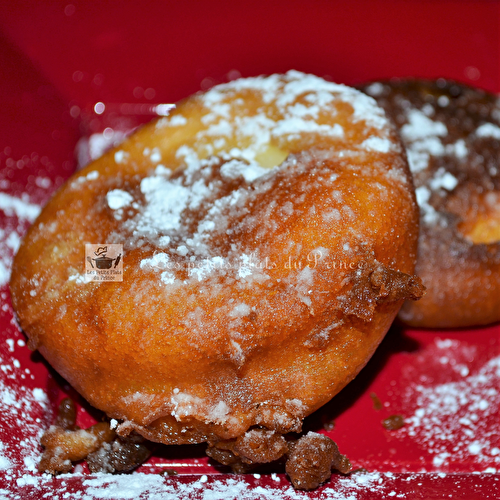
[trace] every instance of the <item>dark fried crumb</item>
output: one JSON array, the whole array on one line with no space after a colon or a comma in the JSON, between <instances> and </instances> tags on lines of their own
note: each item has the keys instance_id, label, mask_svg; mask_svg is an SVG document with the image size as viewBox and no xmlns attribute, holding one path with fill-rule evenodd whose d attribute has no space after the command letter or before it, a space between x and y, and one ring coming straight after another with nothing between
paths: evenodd
<instances>
[{"instance_id":1,"label":"dark fried crumb","mask_svg":"<svg viewBox=\"0 0 500 500\"><path fill-rule=\"evenodd\" d=\"M336 443L332 441L335 446L335 453L332 460L332 468L338 471L343 474L347 474L351 471L352 467L350 461L346 455L342 455L339 451Z\"/></svg>"},{"instance_id":2,"label":"dark fried crumb","mask_svg":"<svg viewBox=\"0 0 500 500\"><path fill-rule=\"evenodd\" d=\"M419 300L425 293L425 287L417 276L413 276L381 266L373 271L370 277L372 289L377 293L377 302L381 303L398 301L404 299Z\"/></svg>"},{"instance_id":3,"label":"dark fried crumb","mask_svg":"<svg viewBox=\"0 0 500 500\"><path fill-rule=\"evenodd\" d=\"M378 411L382 409L383 406L380 400L377 395L373 392L369 394L373 402L373 405L374 409Z\"/></svg>"},{"instance_id":4,"label":"dark fried crumb","mask_svg":"<svg viewBox=\"0 0 500 500\"><path fill-rule=\"evenodd\" d=\"M398 415L392 415L382 421L382 424L385 429L390 430L397 430L401 428L405 425L404 419L402 415L396 414Z\"/></svg>"},{"instance_id":5,"label":"dark fried crumb","mask_svg":"<svg viewBox=\"0 0 500 500\"><path fill-rule=\"evenodd\" d=\"M70 472L74 463L86 458L91 472L128 472L144 462L150 455L149 449L143 444L144 438L132 434L126 438L118 437L108 422L100 422L87 429L79 429L76 425L76 410L73 401L65 398L60 404L56 421L42 436L41 443L45 449L38 467L39 472L49 473L53 475Z\"/></svg>"},{"instance_id":6,"label":"dark fried crumb","mask_svg":"<svg viewBox=\"0 0 500 500\"><path fill-rule=\"evenodd\" d=\"M295 489L310 490L315 488L330 478L332 467L343 473L348 473L351 469L351 465L347 457L341 455L336 444L329 438L320 434L309 432L307 435L302 437L298 440L289 444L289 450L288 459L286 463L286 471Z\"/></svg>"},{"instance_id":7,"label":"dark fried crumb","mask_svg":"<svg viewBox=\"0 0 500 500\"><path fill-rule=\"evenodd\" d=\"M209 444L206 452L208 456L221 463L232 467L233 471L239 473L248 471L250 466L256 464L269 463L277 460L287 453L288 449L287 444L283 436L275 432L264 429L251 429L241 436L234 440L222 441Z\"/></svg>"},{"instance_id":8,"label":"dark fried crumb","mask_svg":"<svg viewBox=\"0 0 500 500\"><path fill-rule=\"evenodd\" d=\"M329 479L333 468L344 474L350 473L351 465L347 457L340 453L335 442L326 436L312 432L298 439L287 442L283 436L275 432L264 429L253 429L236 439L209 443L206 453L210 457L219 462L232 468L234 473L243 473L248 472L254 467L263 463L275 462L286 455L286 471L295 489L310 490L316 488L322 483Z\"/></svg>"},{"instance_id":9,"label":"dark fried crumb","mask_svg":"<svg viewBox=\"0 0 500 500\"><path fill-rule=\"evenodd\" d=\"M424 296L426 288L422 283L419 277L390 269L380 264L374 264L360 269L352 286L351 294L357 299L353 302L346 301L343 299L339 301L345 314L353 315L366 321L370 321L378 304L396 302L406 300L418 300Z\"/></svg>"},{"instance_id":10,"label":"dark fried crumb","mask_svg":"<svg viewBox=\"0 0 500 500\"><path fill-rule=\"evenodd\" d=\"M104 443L108 443L114 439L115 435L114 431L110 429L109 424L105 422L101 422L85 430L81 429L75 430L67 430L61 427L54 425L49 428L43 435L40 442L45 449L38 467L39 472L44 472L52 474L65 473L69 472L72 468L72 463L83 459L90 453L97 451Z\"/></svg>"},{"instance_id":11,"label":"dark fried crumb","mask_svg":"<svg viewBox=\"0 0 500 500\"><path fill-rule=\"evenodd\" d=\"M240 474L249 472L253 467L251 464L245 463L236 455L232 451L225 449L220 448L225 445L219 442L213 445L209 445L206 450L206 454L211 458L222 464L230 467L234 473Z\"/></svg>"},{"instance_id":12,"label":"dark fried crumb","mask_svg":"<svg viewBox=\"0 0 500 500\"><path fill-rule=\"evenodd\" d=\"M136 468L149 458L150 454L150 450L145 446L143 437L131 434L125 438L123 437L118 437L110 443L104 443L97 451L90 453L87 457L87 463L91 472L95 473L100 472L116 473L117 472L128 472Z\"/></svg>"},{"instance_id":13,"label":"dark fried crumb","mask_svg":"<svg viewBox=\"0 0 500 500\"><path fill-rule=\"evenodd\" d=\"M286 442L283 436L273 431L262 429L253 429L248 431L242 436L238 437L235 443L234 450L238 456L240 456L245 463L267 463L275 461L285 454L288 450Z\"/></svg>"}]
</instances>

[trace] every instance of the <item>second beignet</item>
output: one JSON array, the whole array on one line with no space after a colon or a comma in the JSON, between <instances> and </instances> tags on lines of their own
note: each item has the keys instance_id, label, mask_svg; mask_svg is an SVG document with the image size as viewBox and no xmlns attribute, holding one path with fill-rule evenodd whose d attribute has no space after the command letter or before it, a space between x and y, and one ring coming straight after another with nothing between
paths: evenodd
<instances>
[{"instance_id":1,"label":"second beignet","mask_svg":"<svg viewBox=\"0 0 500 500\"><path fill-rule=\"evenodd\" d=\"M365 91L374 96L399 128L403 142L407 150L421 212L421 231L416 271L426 285L427 293L422 301L405 303L398 317L411 326L456 328L492 323L500 320L500 176L500 106L496 95L453 81L442 79L432 81L409 79L373 83L364 87Z\"/></svg>"}]
</instances>

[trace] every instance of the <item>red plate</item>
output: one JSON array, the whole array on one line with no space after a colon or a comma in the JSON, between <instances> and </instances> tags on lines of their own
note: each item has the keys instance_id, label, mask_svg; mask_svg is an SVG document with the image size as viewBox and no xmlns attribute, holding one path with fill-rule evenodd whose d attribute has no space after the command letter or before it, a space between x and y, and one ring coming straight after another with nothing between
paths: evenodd
<instances>
[{"instance_id":1,"label":"red plate","mask_svg":"<svg viewBox=\"0 0 500 500\"><path fill-rule=\"evenodd\" d=\"M0 431L0 498L109 498L205 498L276 499L497 498L500 484L500 325L465 331L415 331L394 326L362 374L331 402L306 420L305 429L324 432L336 441L355 466L369 470L346 477L334 476L329 483L311 493L294 492L284 473L238 476L206 459L202 446L163 447L134 474L120 476L76 474L53 479L36 473L40 433L52 422L54 410L65 393L77 397L38 355L29 352L13 318L7 283L12 256L22 234L48 197L75 169L74 149L81 136L88 139L77 149L86 157L89 136L99 131L109 138L146 120L156 104L173 102L196 91L236 77L287 71L292 68L351 84L390 76L450 77L494 91L500 91L500 2L456 1L300 2L291 0L274 2L103 2L5 2L0 5ZM394 413L404 416L406 425L398 431L385 431L380 422ZM82 400L78 423L87 426L99 415ZM155 474L175 470L177 477ZM375 409L376 397L383 408Z\"/></svg>"}]
</instances>

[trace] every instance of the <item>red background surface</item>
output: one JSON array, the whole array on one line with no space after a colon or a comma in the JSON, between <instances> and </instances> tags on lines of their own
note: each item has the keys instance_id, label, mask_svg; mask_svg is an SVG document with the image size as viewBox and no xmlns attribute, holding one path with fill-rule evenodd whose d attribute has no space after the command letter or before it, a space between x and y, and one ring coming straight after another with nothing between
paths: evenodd
<instances>
[{"instance_id":1,"label":"red background surface","mask_svg":"<svg viewBox=\"0 0 500 500\"><path fill-rule=\"evenodd\" d=\"M297 69L348 84L395 76L446 77L460 80L495 92L500 91L500 2L496 1L290 1L206 2L182 1L116 2L7 1L0 4L0 178L9 180L9 194L29 193L32 203L45 202L54 188L65 180L75 168L74 152L77 139L107 125L111 115L97 116L92 111L95 103L102 100L109 109L120 103L169 103L232 77L274 73ZM319 430L322 418L335 419L336 426L331 435L358 467L402 473L436 470L423 443L399 441L380 427L380 420L391 413L404 412L401 396L409 382L408 373L424 373L438 383L448 380L446 371L421 354L431 349L436 338L458 339L476 348L476 356L466 360L472 371L499 352L500 326L464 331L415 331L393 328L372 361L353 384L306 424ZM411 498L440 498L452 492L455 498L496 498L497 484L492 475L477 475L476 463L459 462L446 467L446 479L422 475L411 482L398 475L391 488L401 494L413 490ZM167 448L140 469L148 472L171 466L190 474L181 481L192 481L200 473L228 473L208 463L201 448ZM46 387L54 406L62 395L62 381L52 376L45 365L26 350L16 348L16 357L38 376L32 387ZM0 338L22 338L13 325L11 311L2 311ZM369 394L374 391L388 406L379 412L374 411ZM34 182L38 174L53 180L51 189L41 190ZM256 483L252 476L248 481L271 488L277 487L266 476ZM90 423L93 418L85 412L80 415L82 425ZM138 123L146 118L131 116L131 123ZM383 493L363 498L386 498Z\"/></svg>"}]
</instances>

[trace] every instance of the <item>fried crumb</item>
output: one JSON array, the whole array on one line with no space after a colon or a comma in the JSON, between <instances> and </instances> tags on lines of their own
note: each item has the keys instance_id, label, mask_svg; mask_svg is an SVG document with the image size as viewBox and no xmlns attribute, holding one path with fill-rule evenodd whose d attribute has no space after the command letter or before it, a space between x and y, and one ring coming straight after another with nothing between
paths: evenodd
<instances>
[{"instance_id":1,"label":"fried crumb","mask_svg":"<svg viewBox=\"0 0 500 500\"><path fill-rule=\"evenodd\" d=\"M371 394L370 392L370 396L373 402L373 408L377 411L381 410L383 406L381 401L378 397L373 391Z\"/></svg>"},{"instance_id":2,"label":"fried crumb","mask_svg":"<svg viewBox=\"0 0 500 500\"><path fill-rule=\"evenodd\" d=\"M136 468L149 458L151 452L144 443L144 438L134 434L124 437L118 437L110 443L105 443L97 450L87 456L87 463L91 472L95 473L100 472L114 473L121 472L128 472Z\"/></svg>"},{"instance_id":3,"label":"fried crumb","mask_svg":"<svg viewBox=\"0 0 500 500\"><path fill-rule=\"evenodd\" d=\"M277 460L287 453L288 449L287 443L281 434L265 429L251 429L241 436L234 440L222 441L209 444L206 453L210 457L225 465L231 466L234 472L240 473L249 471L254 464L269 463Z\"/></svg>"},{"instance_id":4,"label":"fried crumb","mask_svg":"<svg viewBox=\"0 0 500 500\"><path fill-rule=\"evenodd\" d=\"M396 414L397 415L392 415L382 421L382 424L385 429L390 430L397 430L401 428L406 424L402 415Z\"/></svg>"},{"instance_id":5,"label":"fried crumb","mask_svg":"<svg viewBox=\"0 0 500 500\"><path fill-rule=\"evenodd\" d=\"M92 426L87 429L68 430L56 425L51 426L43 435L40 442L45 449L38 467L39 472L45 472L55 475L59 473L67 473L72 469L73 463L81 460L85 458L91 453L96 451L105 443L112 441L116 434L109 428L109 424L105 422L101 422Z\"/></svg>"},{"instance_id":6,"label":"fried crumb","mask_svg":"<svg viewBox=\"0 0 500 500\"><path fill-rule=\"evenodd\" d=\"M330 478L332 468L336 469L343 473L348 473L351 469L351 464L347 457L341 454L338 449L336 443L326 436L312 432L310 432L296 441L289 444L289 450L288 459L286 463L286 471L295 489L310 490L314 489Z\"/></svg>"},{"instance_id":7,"label":"fried crumb","mask_svg":"<svg viewBox=\"0 0 500 500\"><path fill-rule=\"evenodd\" d=\"M45 448L38 467L39 472L55 475L70 472L75 462L86 459L91 472L128 472L144 462L150 455L149 449L143 444L144 438L133 434L125 438L118 437L108 422L100 422L86 429L79 429L76 425L76 409L73 401L67 398L60 403L55 423L46 430L41 439L41 444Z\"/></svg>"}]
</instances>

